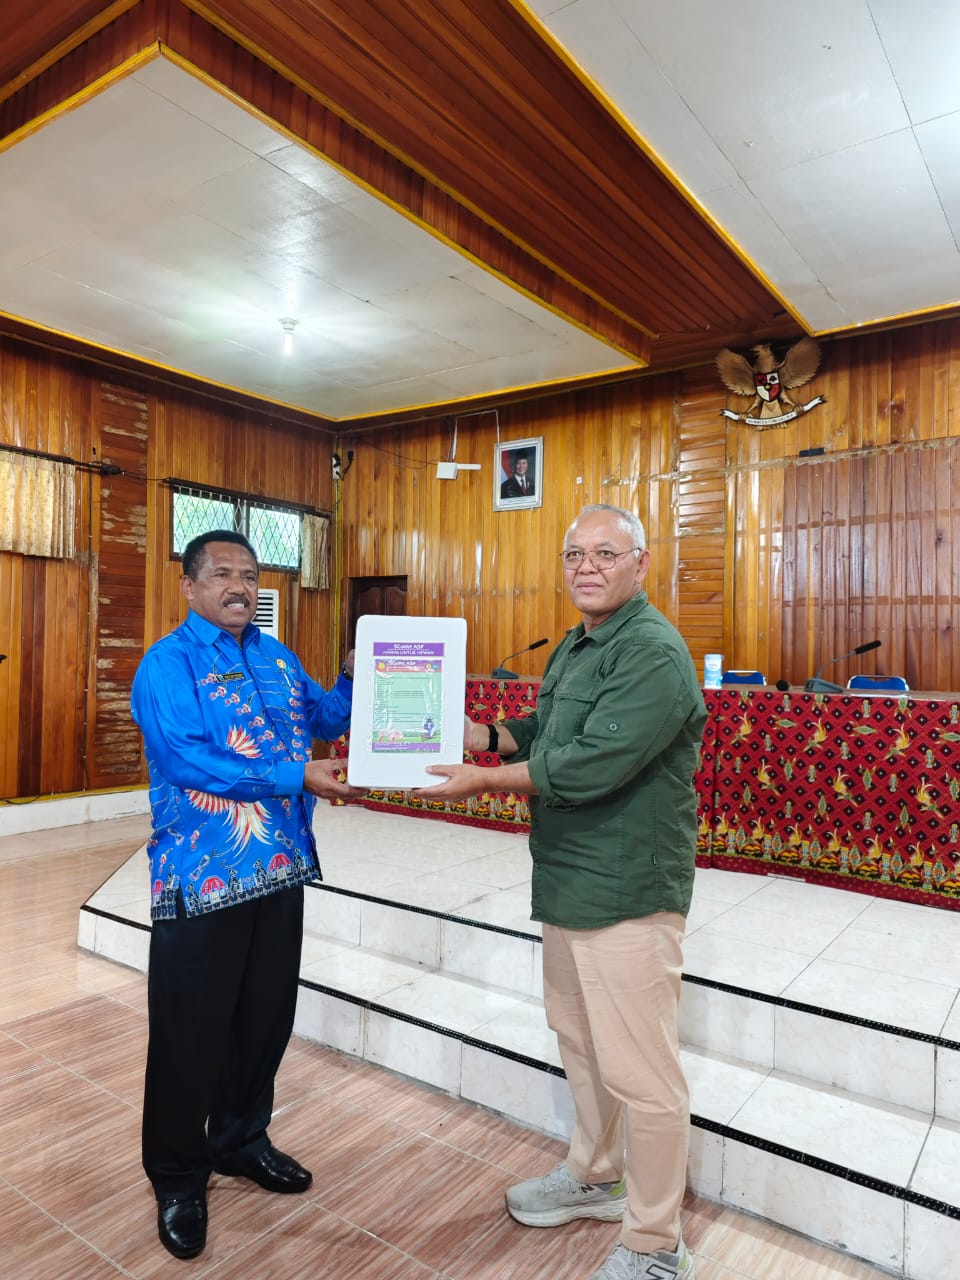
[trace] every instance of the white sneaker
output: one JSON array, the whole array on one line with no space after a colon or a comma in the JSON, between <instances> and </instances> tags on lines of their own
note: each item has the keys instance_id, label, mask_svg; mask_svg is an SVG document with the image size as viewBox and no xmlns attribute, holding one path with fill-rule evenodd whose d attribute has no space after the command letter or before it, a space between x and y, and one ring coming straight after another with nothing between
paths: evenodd
<instances>
[{"instance_id":1,"label":"white sneaker","mask_svg":"<svg viewBox=\"0 0 960 1280\"><path fill-rule=\"evenodd\" d=\"M589 1280L694 1280L695 1270L694 1260L687 1250L681 1238L676 1252L662 1251L646 1254L633 1251L621 1244L617 1245L602 1267L591 1276Z\"/></svg>"},{"instance_id":2,"label":"white sneaker","mask_svg":"<svg viewBox=\"0 0 960 1280\"><path fill-rule=\"evenodd\" d=\"M625 1212L627 1196L625 1183L622 1179L616 1183L595 1185L583 1184L573 1177L565 1163L561 1163L553 1171L542 1177L528 1180L510 1187L506 1193L507 1209L513 1218L527 1226L551 1227L586 1218L608 1221L619 1221Z\"/></svg>"}]
</instances>

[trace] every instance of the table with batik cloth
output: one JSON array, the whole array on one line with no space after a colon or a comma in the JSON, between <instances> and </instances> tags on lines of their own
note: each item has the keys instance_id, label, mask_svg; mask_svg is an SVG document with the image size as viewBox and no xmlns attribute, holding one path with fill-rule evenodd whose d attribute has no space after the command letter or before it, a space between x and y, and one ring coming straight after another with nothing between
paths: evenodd
<instances>
[{"instance_id":1,"label":"table with batik cloth","mask_svg":"<svg viewBox=\"0 0 960 1280\"><path fill-rule=\"evenodd\" d=\"M960 906L960 695L869 695L853 692L823 695L736 686L704 691L709 717L695 783L698 795L698 864L734 870L797 876L815 882L952 909ZM463 802L430 801L404 792L372 791L363 802L367 807L521 832L528 830L529 810L525 796L492 792ZM496 722L529 714L534 708L538 681L504 681L476 677L467 681L466 710L474 720ZM478 764L493 765L498 758L484 754L472 757Z\"/></svg>"}]
</instances>

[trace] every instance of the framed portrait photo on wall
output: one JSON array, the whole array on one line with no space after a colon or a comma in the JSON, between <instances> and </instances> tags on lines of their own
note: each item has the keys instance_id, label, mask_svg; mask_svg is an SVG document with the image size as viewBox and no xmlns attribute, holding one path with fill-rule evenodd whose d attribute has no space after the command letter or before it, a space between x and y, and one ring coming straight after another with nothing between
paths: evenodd
<instances>
[{"instance_id":1,"label":"framed portrait photo on wall","mask_svg":"<svg viewBox=\"0 0 960 1280\"><path fill-rule=\"evenodd\" d=\"M494 472L494 510L526 509L542 506L543 437L499 443L495 447Z\"/></svg>"}]
</instances>

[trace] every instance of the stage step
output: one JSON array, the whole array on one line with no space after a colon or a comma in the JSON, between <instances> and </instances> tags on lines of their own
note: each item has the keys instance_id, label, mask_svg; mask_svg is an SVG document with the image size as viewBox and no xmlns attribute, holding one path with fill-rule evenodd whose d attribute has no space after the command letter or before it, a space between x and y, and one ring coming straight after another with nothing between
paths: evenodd
<instances>
[{"instance_id":1,"label":"stage step","mask_svg":"<svg viewBox=\"0 0 960 1280\"><path fill-rule=\"evenodd\" d=\"M949 1273L960 1245L960 1134L957 1099L960 1088L960 1045L935 1035L877 1022L691 972L685 977L681 1007L682 1040L694 1112L688 1180L695 1191L812 1236L912 1280ZM317 885L306 890L304 950L296 1029L303 1036L402 1073L554 1136L567 1136L573 1110L553 1037L546 1025L541 1002L540 939L536 933L452 914L334 885ZM80 943L103 955L145 969L148 926L143 856L140 852L86 905L81 914Z\"/></svg>"}]
</instances>

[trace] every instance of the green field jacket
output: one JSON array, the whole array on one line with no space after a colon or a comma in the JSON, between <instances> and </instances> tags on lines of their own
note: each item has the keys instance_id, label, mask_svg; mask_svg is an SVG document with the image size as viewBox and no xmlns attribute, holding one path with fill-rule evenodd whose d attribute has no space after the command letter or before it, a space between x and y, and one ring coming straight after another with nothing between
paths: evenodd
<instances>
[{"instance_id":1,"label":"green field jacket","mask_svg":"<svg viewBox=\"0 0 960 1280\"><path fill-rule=\"evenodd\" d=\"M570 630L548 660L533 716L504 724L520 747L510 762L526 761L540 796L531 796L532 918L558 927L591 929L662 911L686 914L691 901L696 841L697 803L692 779L707 715L692 658L680 634L640 592L603 623L586 634L582 623Z\"/></svg>"}]
</instances>

